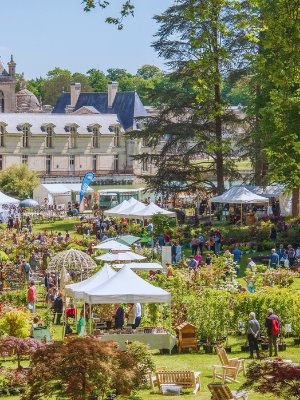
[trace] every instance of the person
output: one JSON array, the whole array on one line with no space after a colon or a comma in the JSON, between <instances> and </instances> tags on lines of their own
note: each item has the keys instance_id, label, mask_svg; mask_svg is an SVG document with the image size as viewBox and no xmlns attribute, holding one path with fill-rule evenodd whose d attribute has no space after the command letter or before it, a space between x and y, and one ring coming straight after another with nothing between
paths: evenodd
<instances>
[{"instance_id":1,"label":"person","mask_svg":"<svg viewBox=\"0 0 300 400\"><path fill-rule=\"evenodd\" d=\"M184 224L185 223L186 211L184 207L183 207L181 211L182 220L182 224Z\"/></svg>"},{"instance_id":2,"label":"person","mask_svg":"<svg viewBox=\"0 0 300 400\"><path fill-rule=\"evenodd\" d=\"M216 229L214 239L215 253L217 255L221 254L220 253L221 245L221 235Z\"/></svg>"},{"instance_id":3,"label":"person","mask_svg":"<svg viewBox=\"0 0 300 400\"><path fill-rule=\"evenodd\" d=\"M179 241L177 242L176 253L176 261L177 263L181 261L182 259L182 248Z\"/></svg>"},{"instance_id":4,"label":"person","mask_svg":"<svg viewBox=\"0 0 300 400\"><path fill-rule=\"evenodd\" d=\"M70 239L70 235L67 229L66 231L65 242L66 242Z\"/></svg>"},{"instance_id":5,"label":"person","mask_svg":"<svg viewBox=\"0 0 300 400\"><path fill-rule=\"evenodd\" d=\"M257 358L260 359L260 354L258 346L258 337L260 330L260 325L258 321L256 319L255 313L251 311L249 315L250 319L248 322L247 334L250 350L250 358L253 359L253 351L256 350Z\"/></svg>"},{"instance_id":6,"label":"person","mask_svg":"<svg viewBox=\"0 0 300 400\"><path fill-rule=\"evenodd\" d=\"M206 263L207 266L209 266L211 262L212 258L210 254L208 252L206 259L205 263Z\"/></svg>"},{"instance_id":7,"label":"person","mask_svg":"<svg viewBox=\"0 0 300 400\"><path fill-rule=\"evenodd\" d=\"M24 281L24 284L26 280L27 281L27 285L29 285L29 276L32 271L31 270L30 266L26 261L26 259L24 259L22 260L21 269Z\"/></svg>"},{"instance_id":8,"label":"person","mask_svg":"<svg viewBox=\"0 0 300 400\"><path fill-rule=\"evenodd\" d=\"M296 258L300 258L300 247L299 245L296 251L296 256L295 254Z\"/></svg>"},{"instance_id":9,"label":"person","mask_svg":"<svg viewBox=\"0 0 300 400\"><path fill-rule=\"evenodd\" d=\"M158 240L159 244L161 247L165 245L165 240L162 233L161 235L160 233L160 237L159 235Z\"/></svg>"},{"instance_id":10,"label":"person","mask_svg":"<svg viewBox=\"0 0 300 400\"><path fill-rule=\"evenodd\" d=\"M154 226L152 222L151 221L148 225L148 232L150 233L154 232L153 231Z\"/></svg>"},{"instance_id":11,"label":"person","mask_svg":"<svg viewBox=\"0 0 300 400\"><path fill-rule=\"evenodd\" d=\"M167 270L168 270L167 275L167 277L173 276L173 268L170 262L166 262Z\"/></svg>"},{"instance_id":12,"label":"person","mask_svg":"<svg viewBox=\"0 0 300 400\"><path fill-rule=\"evenodd\" d=\"M252 293L254 289L254 283L253 278L247 277L243 277L247 284L247 288L250 293ZM247 261L248 263L247 268L251 270L252 272L254 271L254 267L256 267L256 263L250 258L248 258Z\"/></svg>"},{"instance_id":13,"label":"person","mask_svg":"<svg viewBox=\"0 0 300 400\"><path fill-rule=\"evenodd\" d=\"M34 328L36 328L37 324L39 321L39 317L34 317L33 319L33 323L30 329L29 337L32 338L34 338Z\"/></svg>"},{"instance_id":14,"label":"person","mask_svg":"<svg viewBox=\"0 0 300 400\"><path fill-rule=\"evenodd\" d=\"M115 329L121 329L123 328L124 320L124 310L122 307L121 308L117 302L115 305L115 313L113 316L113 317L115 320Z\"/></svg>"},{"instance_id":15,"label":"person","mask_svg":"<svg viewBox=\"0 0 300 400\"><path fill-rule=\"evenodd\" d=\"M169 246L170 242L170 237L167 233L165 236L165 246Z\"/></svg>"},{"instance_id":16,"label":"person","mask_svg":"<svg viewBox=\"0 0 300 400\"><path fill-rule=\"evenodd\" d=\"M60 244L62 243L64 239L61 233L62 232L59 232L57 238L57 243Z\"/></svg>"},{"instance_id":17,"label":"person","mask_svg":"<svg viewBox=\"0 0 300 400\"><path fill-rule=\"evenodd\" d=\"M63 293L59 292L57 297L55 300L53 305L54 311L56 314L56 325L60 325L61 318L63 313L63 305L62 294ZM55 316L54 317L55 319Z\"/></svg>"},{"instance_id":18,"label":"person","mask_svg":"<svg viewBox=\"0 0 300 400\"><path fill-rule=\"evenodd\" d=\"M269 262L269 267L268 269L272 268L275 269L279 266L279 255L277 254L275 249L272 249L271 252Z\"/></svg>"},{"instance_id":19,"label":"person","mask_svg":"<svg viewBox=\"0 0 300 400\"><path fill-rule=\"evenodd\" d=\"M234 257L232 261L237 263L237 266L235 267L236 271L236 275L238 276L240 267L240 263L242 259L242 252L238 249L238 245L235 245L235 248L232 253Z\"/></svg>"},{"instance_id":20,"label":"person","mask_svg":"<svg viewBox=\"0 0 300 400\"><path fill-rule=\"evenodd\" d=\"M127 315L127 326L129 327L133 327L134 323L135 325L135 320L136 308L134 303L129 303L128 305L130 308Z\"/></svg>"},{"instance_id":21,"label":"person","mask_svg":"<svg viewBox=\"0 0 300 400\"><path fill-rule=\"evenodd\" d=\"M288 244L288 257L290 269L293 265L295 260L295 251L290 244L289 246Z\"/></svg>"},{"instance_id":22,"label":"person","mask_svg":"<svg viewBox=\"0 0 300 400\"><path fill-rule=\"evenodd\" d=\"M44 282L45 290L47 291L51 286L51 277L50 273L49 273L45 275Z\"/></svg>"},{"instance_id":23,"label":"person","mask_svg":"<svg viewBox=\"0 0 300 400\"><path fill-rule=\"evenodd\" d=\"M191 255L190 258L189 262L189 266L190 270L195 270L198 264L193 255Z\"/></svg>"},{"instance_id":24,"label":"person","mask_svg":"<svg viewBox=\"0 0 300 400\"><path fill-rule=\"evenodd\" d=\"M34 273L36 272L37 262L37 261L34 251L33 251L30 257L29 262L30 266Z\"/></svg>"},{"instance_id":25,"label":"person","mask_svg":"<svg viewBox=\"0 0 300 400\"><path fill-rule=\"evenodd\" d=\"M135 328L139 327L141 320L141 305L140 303L136 303L135 307L136 311L135 318L135 322L133 328L133 329L137 329Z\"/></svg>"},{"instance_id":26,"label":"person","mask_svg":"<svg viewBox=\"0 0 300 400\"><path fill-rule=\"evenodd\" d=\"M275 353L275 357L279 356L278 355L278 351L277 338L280 333L280 330L281 326L279 318L277 315L273 314L273 311L270 307L267 311L268 315L265 322L265 327L267 328L267 332L269 339L269 356L272 357L272 352L273 346L274 344Z\"/></svg>"},{"instance_id":27,"label":"person","mask_svg":"<svg viewBox=\"0 0 300 400\"><path fill-rule=\"evenodd\" d=\"M196 255L199 243L199 239L198 238L196 234L192 240L192 255Z\"/></svg>"},{"instance_id":28,"label":"person","mask_svg":"<svg viewBox=\"0 0 300 400\"><path fill-rule=\"evenodd\" d=\"M197 251L197 253L195 257L195 259L200 267L202 264L202 254L201 256L200 251Z\"/></svg>"},{"instance_id":29,"label":"person","mask_svg":"<svg viewBox=\"0 0 300 400\"><path fill-rule=\"evenodd\" d=\"M199 246L201 254L203 257L203 252L204 238L201 232L199 235L198 241L199 239Z\"/></svg>"},{"instance_id":30,"label":"person","mask_svg":"<svg viewBox=\"0 0 300 400\"><path fill-rule=\"evenodd\" d=\"M36 289L32 280L30 283L30 286L27 293L28 308L30 309L31 313L35 313L35 309L36 295Z\"/></svg>"},{"instance_id":31,"label":"person","mask_svg":"<svg viewBox=\"0 0 300 400\"><path fill-rule=\"evenodd\" d=\"M287 257L286 251L285 250L283 244L280 244L279 253L279 259L280 265L284 265L284 263Z\"/></svg>"},{"instance_id":32,"label":"person","mask_svg":"<svg viewBox=\"0 0 300 400\"><path fill-rule=\"evenodd\" d=\"M275 226L272 226L271 230L270 231L270 237L271 241L276 242L277 232Z\"/></svg>"},{"instance_id":33,"label":"person","mask_svg":"<svg viewBox=\"0 0 300 400\"><path fill-rule=\"evenodd\" d=\"M171 250L172 264L175 264L176 262L176 246L174 241L171 242L172 245Z\"/></svg>"}]
</instances>

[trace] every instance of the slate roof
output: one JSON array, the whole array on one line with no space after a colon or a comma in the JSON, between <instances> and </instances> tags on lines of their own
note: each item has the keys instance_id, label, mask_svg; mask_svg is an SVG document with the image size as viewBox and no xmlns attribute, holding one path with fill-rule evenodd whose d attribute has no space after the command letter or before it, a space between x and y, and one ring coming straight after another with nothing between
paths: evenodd
<instances>
[{"instance_id":1,"label":"slate roof","mask_svg":"<svg viewBox=\"0 0 300 400\"><path fill-rule=\"evenodd\" d=\"M82 92L79 96L78 100L76 104L75 111L82 107L93 107L102 114L117 114L123 127L125 130L132 129L137 129L135 117L148 116L148 114L136 92L117 92L113 104L113 108L108 108L108 92L92 92L86 93ZM70 93L63 93L51 113L64 114L66 106L69 105L71 100Z\"/></svg>"},{"instance_id":2,"label":"slate roof","mask_svg":"<svg viewBox=\"0 0 300 400\"><path fill-rule=\"evenodd\" d=\"M46 134L46 128L47 124L54 124L54 133L59 134L70 134L68 130L64 127L75 124L78 126L77 130L78 134L91 134L91 130L90 127L94 124L98 124L101 126L100 131L101 134L114 134L110 126L120 123L117 115L111 114L102 115L100 114L93 114L81 115L71 114L59 115L40 113L0 113L0 125L2 121L7 126L5 127L7 134L21 132L20 127L27 123L31 125L30 130L31 134Z\"/></svg>"}]
</instances>

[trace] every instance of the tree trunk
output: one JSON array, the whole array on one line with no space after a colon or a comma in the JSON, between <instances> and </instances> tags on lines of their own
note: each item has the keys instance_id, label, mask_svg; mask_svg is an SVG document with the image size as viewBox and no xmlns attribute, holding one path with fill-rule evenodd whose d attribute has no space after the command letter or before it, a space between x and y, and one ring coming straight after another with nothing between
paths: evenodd
<instances>
[{"instance_id":1,"label":"tree trunk","mask_svg":"<svg viewBox=\"0 0 300 400\"><path fill-rule=\"evenodd\" d=\"M293 189L292 194L292 213L293 217L298 217L299 215L299 193L300 187L296 187L298 188Z\"/></svg>"}]
</instances>

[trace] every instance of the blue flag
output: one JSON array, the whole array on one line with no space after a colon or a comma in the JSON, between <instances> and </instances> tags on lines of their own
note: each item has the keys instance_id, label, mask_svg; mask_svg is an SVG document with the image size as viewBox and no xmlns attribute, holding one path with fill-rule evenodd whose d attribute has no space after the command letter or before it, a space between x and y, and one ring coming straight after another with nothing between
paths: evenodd
<instances>
[{"instance_id":1,"label":"blue flag","mask_svg":"<svg viewBox=\"0 0 300 400\"><path fill-rule=\"evenodd\" d=\"M94 177L94 174L91 172L90 172L85 175L85 176L82 183L80 195L80 205L86 192Z\"/></svg>"}]
</instances>

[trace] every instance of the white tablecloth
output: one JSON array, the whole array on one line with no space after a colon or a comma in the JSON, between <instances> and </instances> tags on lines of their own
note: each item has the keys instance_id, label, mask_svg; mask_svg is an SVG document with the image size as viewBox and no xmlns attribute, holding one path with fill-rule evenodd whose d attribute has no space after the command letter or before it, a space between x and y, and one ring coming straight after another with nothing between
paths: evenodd
<instances>
[{"instance_id":1,"label":"white tablecloth","mask_svg":"<svg viewBox=\"0 0 300 400\"><path fill-rule=\"evenodd\" d=\"M118 342L121 350L126 350L126 341L131 341L129 342L138 341L149 345L150 349L169 349L170 345L170 335L171 337L171 350L175 346L176 342L176 338L172 335L166 334L113 334L109 335L102 335L100 339L106 341L110 340L114 340Z\"/></svg>"}]
</instances>

